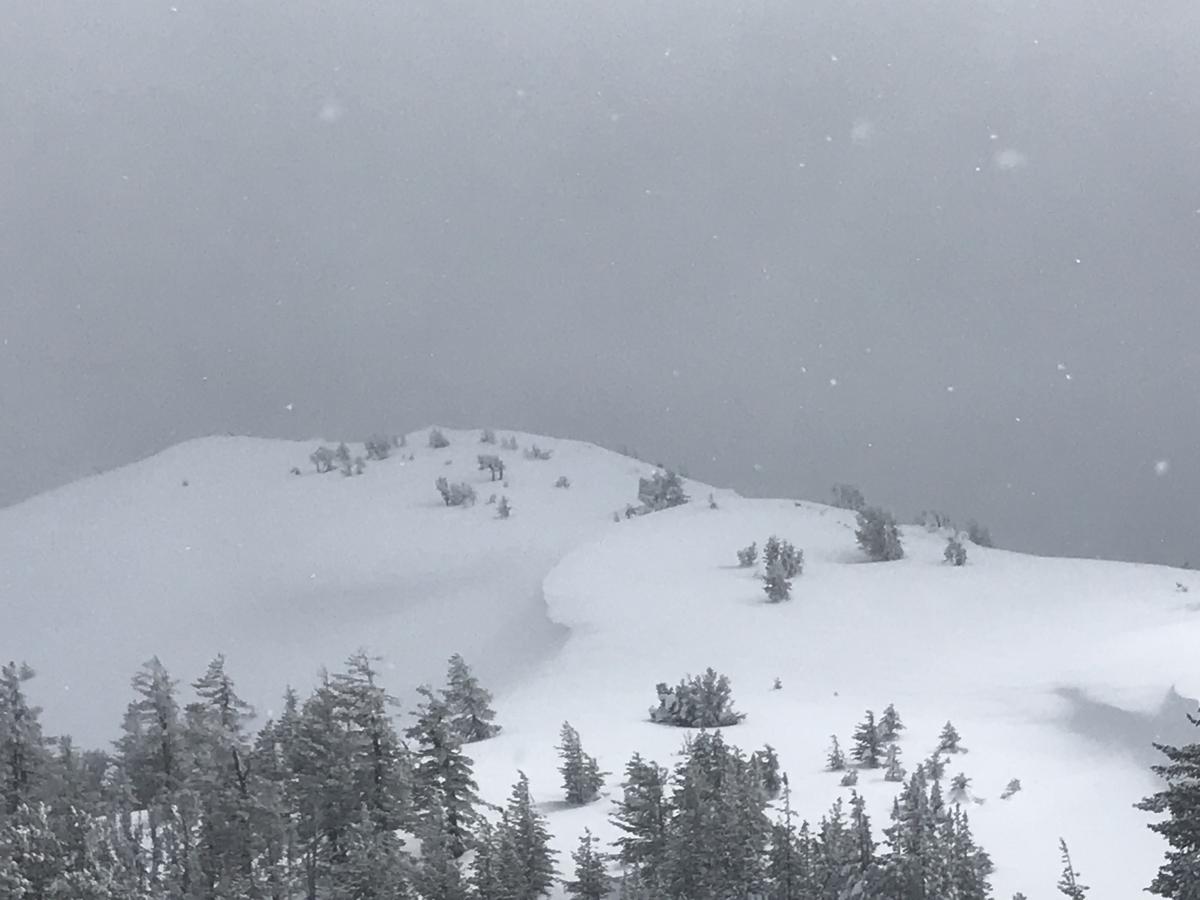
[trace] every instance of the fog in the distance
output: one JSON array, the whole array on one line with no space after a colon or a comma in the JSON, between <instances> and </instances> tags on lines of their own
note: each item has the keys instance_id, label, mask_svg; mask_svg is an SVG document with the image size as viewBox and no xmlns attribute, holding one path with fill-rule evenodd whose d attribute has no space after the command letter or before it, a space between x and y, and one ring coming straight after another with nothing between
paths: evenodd
<instances>
[{"instance_id":1,"label":"fog in the distance","mask_svg":"<svg viewBox=\"0 0 1200 900\"><path fill-rule=\"evenodd\" d=\"M932 0L597 3L413 0L391 3L2 0L0 41L0 502L8 502L193 436L230 431L270 436L352 438L428 424L509 426L625 446L746 493L827 498L830 483L848 480L907 519L926 506L986 522L1002 546L1052 553L1200 564L1200 8L1192 0L1031 2Z\"/></svg>"}]
</instances>

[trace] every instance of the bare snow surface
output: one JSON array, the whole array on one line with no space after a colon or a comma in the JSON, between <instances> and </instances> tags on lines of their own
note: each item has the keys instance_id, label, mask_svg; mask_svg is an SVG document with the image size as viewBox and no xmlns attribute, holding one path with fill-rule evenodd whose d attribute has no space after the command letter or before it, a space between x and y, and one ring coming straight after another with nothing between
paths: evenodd
<instances>
[{"instance_id":1,"label":"bare snow surface","mask_svg":"<svg viewBox=\"0 0 1200 900\"><path fill-rule=\"evenodd\" d=\"M1164 850L1132 803L1155 788L1144 759L1070 703L1074 695L1130 713L1120 721L1146 722L1145 743L1159 736L1154 716L1171 685L1186 697L1200 696L1200 612L1187 601L1200 595L1200 577L1164 567L1040 558L969 546L969 565L958 570L941 562L945 536L905 527L906 560L867 564L855 546L853 514L812 503L746 499L717 490L718 510L707 508L708 487L689 481L689 506L617 523L612 514L636 499L637 479L652 467L591 445L515 433L522 450L534 442L554 452L547 462L478 442L478 431L445 431L452 446L434 451L418 431L389 460L370 463L362 476L316 475L307 459L316 444L217 437L194 442L0 511L0 656L27 660L40 674L31 686L49 732L69 731L88 746L114 737L138 665L155 653L186 684L220 651L244 694L266 714L289 683L304 692L321 664L335 667L360 645L383 656L389 686L409 704L416 683L441 680L446 656L460 651L496 693L500 737L470 747L484 799L501 803L521 767L550 818L563 868L584 827L610 839L609 804L625 762L635 750L669 766L685 732L648 723L656 683L713 667L729 675L746 723L727 730L730 741L748 750L772 743L793 784L795 808L814 821L847 789L822 768L831 733L847 744L864 711L895 703L908 727L900 746L909 769L933 751L940 726L952 719L970 752L949 758L947 776L963 772L972 779L971 827L996 864L996 896L1050 894L1058 874L1057 838L1063 835L1096 900L1124 900L1142 893ZM767 605L753 571L736 568L735 549L773 534L804 549L806 564L787 605ZM570 720L610 777L605 799L579 810L562 805L555 748L562 720ZM859 777L878 833L897 789L877 771ZM480 500L473 508L446 508L433 486L439 476L473 483ZM500 453L509 465L507 489L475 468L478 453ZM502 521L485 501L492 492L509 496L514 515ZM1012 777L1024 788L1008 801L998 797Z\"/></svg>"}]
</instances>

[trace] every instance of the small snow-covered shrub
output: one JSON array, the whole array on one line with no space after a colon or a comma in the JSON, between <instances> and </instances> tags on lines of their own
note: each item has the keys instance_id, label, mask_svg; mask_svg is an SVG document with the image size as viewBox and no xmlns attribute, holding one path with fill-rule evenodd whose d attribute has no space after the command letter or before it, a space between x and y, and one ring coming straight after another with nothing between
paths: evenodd
<instances>
[{"instance_id":1,"label":"small snow-covered shrub","mask_svg":"<svg viewBox=\"0 0 1200 900\"><path fill-rule=\"evenodd\" d=\"M944 552L944 557L945 561L957 567L965 566L967 560L967 551L965 545L959 540L957 536L951 536L948 540Z\"/></svg>"},{"instance_id":2,"label":"small snow-covered shrub","mask_svg":"<svg viewBox=\"0 0 1200 900\"><path fill-rule=\"evenodd\" d=\"M469 506L474 504L476 500L476 495L472 486L466 483L449 484L445 477L440 477L434 482L446 506Z\"/></svg>"},{"instance_id":3,"label":"small snow-covered shrub","mask_svg":"<svg viewBox=\"0 0 1200 900\"><path fill-rule=\"evenodd\" d=\"M497 514L499 518L506 519L510 517L512 511L512 507L506 495L501 497L497 505Z\"/></svg>"},{"instance_id":4,"label":"small snow-covered shrub","mask_svg":"<svg viewBox=\"0 0 1200 900\"><path fill-rule=\"evenodd\" d=\"M524 458L531 460L545 461L551 458L553 451L540 448L535 444L523 451Z\"/></svg>"},{"instance_id":5,"label":"small snow-covered shrub","mask_svg":"<svg viewBox=\"0 0 1200 900\"><path fill-rule=\"evenodd\" d=\"M901 559L904 555L899 533L894 517L888 512L876 507L868 507L858 512L856 538L860 546L873 561L891 561Z\"/></svg>"},{"instance_id":6,"label":"small snow-covered shrub","mask_svg":"<svg viewBox=\"0 0 1200 900\"><path fill-rule=\"evenodd\" d=\"M493 430L488 427L481 432L480 439L480 443L489 444L496 444L496 436Z\"/></svg>"},{"instance_id":7,"label":"small snow-covered shrub","mask_svg":"<svg viewBox=\"0 0 1200 900\"><path fill-rule=\"evenodd\" d=\"M290 470L290 474L297 476L301 475L301 471L299 467L292 467Z\"/></svg>"},{"instance_id":8,"label":"small snow-covered shrub","mask_svg":"<svg viewBox=\"0 0 1200 900\"><path fill-rule=\"evenodd\" d=\"M679 475L669 469L653 473L651 477L639 479L638 497L647 511L657 511L678 506L688 502L689 498L684 491L682 481Z\"/></svg>"},{"instance_id":9,"label":"small snow-covered shrub","mask_svg":"<svg viewBox=\"0 0 1200 900\"><path fill-rule=\"evenodd\" d=\"M737 557L740 568L749 568L754 566L758 558L758 550L756 542L748 546L737 551Z\"/></svg>"},{"instance_id":10,"label":"small snow-covered shrub","mask_svg":"<svg viewBox=\"0 0 1200 900\"><path fill-rule=\"evenodd\" d=\"M364 445L367 460L383 460L389 457L394 444L392 439L381 435L376 435L369 438Z\"/></svg>"},{"instance_id":11,"label":"small snow-covered shrub","mask_svg":"<svg viewBox=\"0 0 1200 900\"><path fill-rule=\"evenodd\" d=\"M718 674L714 669L708 668L703 675L686 677L674 688L669 688L664 682L657 685L658 706L650 710L651 721L660 724L691 728L717 728L736 725L746 717L733 709L730 683L727 676Z\"/></svg>"},{"instance_id":12,"label":"small snow-covered shrub","mask_svg":"<svg viewBox=\"0 0 1200 900\"><path fill-rule=\"evenodd\" d=\"M435 427L430 430L428 441L429 447L436 449L441 449L449 446L450 443L441 430Z\"/></svg>"},{"instance_id":13,"label":"small snow-covered shrub","mask_svg":"<svg viewBox=\"0 0 1200 900\"><path fill-rule=\"evenodd\" d=\"M498 455L492 454L481 454L477 456L478 464L478 469L481 471L486 470L490 472L490 481L503 480L505 469L505 463Z\"/></svg>"},{"instance_id":14,"label":"small snow-covered shrub","mask_svg":"<svg viewBox=\"0 0 1200 900\"><path fill-rule=\"evenodd\" d=\"M1019 779L1013 778L1008 783L999 797L1003 800L1007 800L1017 793L1022 790L1022 785Z\"/></svg>"},{"instance_id":15,"label":"small snow-covered shrub","mask_svg":"<svg viewBox=\"0 0 1200 900\"><path fill-rule=\"evenodd\" d=\"M836 735L831 735L831 747L827 755L826 769L830 771L843 771L846 767L846 760L844 752L841 748L839 741Z\"/></svg>"},{"instance_id":16,"label":"small snow-covered shrub","mask_svg":"<svg viewBox=\"0 0 1200 900\"><path fill-rule=\"evenodd\" d=\"M515 436L510 436L501 440L501 448L509 450L518 450L518 445Z\"/></svg>"},{"instance_id":17,"label":"small snow-covered shrub","mask_svg":"<svg viewBox=\"0 0 1200 900\"><path fill-rule=\"evenodd\" d=\"M834 485L832 489L834 506L840 508L858 512L866 507L865 499L861 491L856 486L838 483Z\"/></svg>"},{"instance_id":18,"label":"small snow-covered shrub","mask_svg":"<svg viewBox=\"0 0 1200 900\"><path fill-rule=\"evenodd\" d=\"M943 528L947 528L952 526L951 518L946 514L935 510L922 510L917 517L916 522L930 531L936 531Z\"/></svg>"},{"instance_id":19,"label":"small snow-covered shrub","mask_svg":"<svg viewBox=\"0 0 1200 900\"><path fill-rule=\"evenodd\" d=\"M715 510L719 508L716 500L713 494L711 492L708 496L708 502L709 508Z\"/></svg>"},{"instance_id":20,"label":"small snow-covered shrub","mask_svg":"<svg viewBox=\"0 0 1200 900\"><path fill-rule=\"evenodd\" d=\"M554 488L565 489L570 488L571 484L570 479L564 475L560 475L554 483Z\"/></svg>"},{"instance_id":21,"label":"small snow-covered shrub","mask_svg":"<svg viewBox=\"0 0 1200 900\"><path fill-rule=\"evenodd\" d=\"M848 769L843 775L840 780L841 786L848 787L856 785L858 781L858 769Z\"/></svg>"},{"instance_id":22,"label":"small snow-covered shrub","mask_svg":"<svg viewBox=\"0 0 1200 900\"><path fill-rule=\"evenodd\" d=\"M780 677L776 676L773 681L772 690L777 691L782 690L783 685Z\"/></svg>"}]
</instances>

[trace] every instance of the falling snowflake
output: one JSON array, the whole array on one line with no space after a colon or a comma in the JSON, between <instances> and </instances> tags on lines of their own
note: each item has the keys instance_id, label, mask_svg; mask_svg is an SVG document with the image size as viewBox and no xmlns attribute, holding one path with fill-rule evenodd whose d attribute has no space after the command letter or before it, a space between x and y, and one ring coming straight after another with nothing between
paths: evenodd
<instances>
[{"instance_id":1,"label":"falling snowflake","mask_svg":"<svg viewBox=\"0 0 1200 900\"><path fill-rule=\"evenodd\" d=\"M1166 459L1159 459L1154 464L1154 471L1156 476L1163 476L1169 473L1170 465L1170 461Z\"/></svg>"},{"instance_id":2,"label":"falling snowflake","mask_svg":"<svg viewBox=\"0 0 1200 900\"><path fill-rule=\"evenodd\" d=\"M293 411L294 407L294 404L290 403L289 403L285 405L285 410L290 411L288 412Z\"/></svg>"},{"instance_id":3,"label":"falling snowflake","mask_svg":"<svg viewBox=\"0 0 1200 900\"><path fill-rule=\"evenodd\" d=\"M832 388L838 386L838 379L835 377L829 379L829 384Z\"/></svg>"}]
</instances>

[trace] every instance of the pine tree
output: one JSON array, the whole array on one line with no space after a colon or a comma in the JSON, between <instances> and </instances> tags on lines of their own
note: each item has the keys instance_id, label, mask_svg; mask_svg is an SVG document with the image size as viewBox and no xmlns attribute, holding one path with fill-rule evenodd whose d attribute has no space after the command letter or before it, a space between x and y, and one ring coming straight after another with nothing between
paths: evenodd
<instances>
[{"instance_id":1,"label":"pine tree","mask_svg":"<svg viewBox=\"0 0 1200 900\"><path fill-rule=\"evenodd\" d=\"M949 797L950 802L960 804L968 801L968 791L972 780L963 773L958 773L951 779L951 783Z\"/></svg>"},{"instance_id":2,"label":"pine tree","mask_svg":"<svg viewBox=\"0 0 1200 900\"><path fill-rule=\"evenodd\" d=\"M827 761L826 768L830 771L840 771L845 769L846 763L845 755L840 747L838 739L836 735L831 735L831 747L827 756Z\"/></svg>"},{"instance_id":3,"label":"pine tree","mask_svg":"<svg viewBox=\"0 0 1200 900\"><path fill-rule=\"evenodd\" d=\"M946 764L941 755L940 749L930 756L921 767L928 781L936 785L944 776Z\"/></svg>"},{"instance_id":4,"label":"pine tree","mask_svg":"<svg viewBox=\"0 0 1200 900\"><path fill-rule=\"evenodd\" d=\"M869 816L866 812L865 801L857 792L852 792L850 803L850 816L849 825L850 835L848 860L843 870L844 884L841 896L850 897L859 897L870 896L877 877L875 852L877 845L873 838Z\"/></svg>"},{"instance_id":5,"label":"pine tree","mask_svg":"<svg viewBox=\"0 0 1200 900\"><path fill-rule=\"evenodd\" d=\"M556 874L553 859L557 852L549 848L549 836L544 818L534 809L527 776L523 772L519 772L498 830L500 834L500 870L507 897L513 900L534 900L547 894L554 882Z\"/></svg>"},{"instance_id":6,"label":"pine tree","mask_svg":"<svg viewBox=\"0 0 1200 900\"><path fill-rule=\"evenodd\" d=\"M896 742L900 737L900 732L906 729L893 703L889 703L879 720L880 739L886 743Z\"/></svg>"},{"instance_id":7,"label":"pine tree","mask_svg":"<svg viewBox=\"0 0 1200 900\"><path fill-rule=\"evenodd\" d=\"M360 649L347 660L345 672L334 675L330 683L337 717L345 735L347 760L356 792L365 805L378 831L394 831L408 819L411 799L408 781L409 759L392 722L391 710L399 704L378 682L378 673L372 664L377 661Z\"/></svg>"},{"instance_id":8,"label":"pine tree","mask_svg":"<svg viewBox=\"0 0 1200 900\"><path fill-rule=\"evenodd\" d=\"M421 847L421 856L414 869L412 879L416 895L422 900L469 900L471 892L463 877L454 848L454 841L447 827L448 823L441 817L441 810L435 807L420 829Z\"/></svg>"},{"instance_id":9,"label":"pine tree","mask_svg":"<svg viewBox=\"0 0 1200 900\"><path fill-rule=\"evenodd\" d=\"M858 511L856 537L859 544L873 561L891 561L901 559L904 554L898 527L892 514L875 507L868 507Z\"/></svg>"},{"instance_id":10,"label":"pine tree","mask_svg":"<svg viewBox=\"0 0 1200 900\"><path fill-rule=\"evenodd\" d=\"M463 754L457 735L452 727L449 710L444 700L436 696L428 686L421 686L417 692L426 699L416 710L417 722L406 731L407 736L417 742L414 782L414 805L423 822L444 820L451 855L456 859L464 853L470 840L470 828L476 819L477 787L472 774L472 760Z\"/></svg>"},{"instance_id":11,"label":"pine tree","mask_svg":"<svg viewBox=\"0 0 1200 900\"><path fill-rule=\"evenodd\" d=\"M1059 844L1063 870L1057 886L1059 892L1072 900L1084 900L1090 888L1078 882L1079 872L1075 870L1065 840L1060 838ZM1197 882L1192 881L1187 887L1188 892L1194 892ZM1177 896L1190 899L1191 894L1185 893Z\"/></svg>"},{"instance_id":12,"label":"pine tree","mask_svg":"<svg viewBox=\"0 0 1200 900\"><path fill-rule=\"evenodd\" d=\"M510 502L506 495L502 495L497 506L497 516L502 519L506 519L510 517L512 512L512 507Z\"/></svg>"},{"instance_id":13,"label":"pine tree","mask_svg":"<svg viewBox=\"0 0 1200 900\"><path fill-rule=\"evenodd\" d=\"M1196 887L1200 882L1200 741L1181 746L1154 745L1167 759L1167 763L1154 766L1153 771L1167 783L1165 788L1140 802L1137 808L1153 813L1166 814L1166 818L1151 824L1149 828L1166 839L1169 847L1165 860L1149 888L1150 893L1178 900L1194 900ZM1200 726L1200 714L1187 717L1193 725Z\"/></svg>"},{"instance_id":14,"label":"pine tree","mask_svg":"<svg viewBox=\"0 0 1200 900\"><path fill-rule=\"evenodd\" d=\"M943 555L946 562L958 567L964 566L967 561L967 551L965 546L956 535L952 535L948 539Z\"/></svg>"},{"instance_id":15,"label":"pine tree","mask_svg":"<svg viewBox=\"0 0 1200 900\"><path fill-rule=\"evenodd\" d=\"M61 845L48 820L48 809L43 803L27 804L22 803L0 821L0 886L8 891L0 896L36 900L51 897L54 883L63 873L63 853Z\"/></svg>"},{"instance_id":16,"label":"pine tree","mask_svg":"<svg viewBox=\"0 0 1200 900\"><path fill-rule=\"evenodd\" d=\"M770 744L766 744L762 749L751 754L750 761L752 773L761 785L764 795L768 800L772 800L779 796L782 785L780 774L780 765L777 753Z\"/></svg>"},{"instance_id":17,"label":"pine tree","mask_svg":"<svg viewBox=\"0 0 1200 900\"><path fill-rule=\"evenodd\" d=\"M865 720L859 725L854 734L855 744L851 752L852 757L862 766L866 768L877 768L880 763L882 748L879 732L873 711L867 710Z\"/></svg>"},{"instance_id":18,"label":"pine tree","mask_svg":"<svg viewBox=\"0 0 1200 900\"><path fill-rule=\"evenodd\" d=\"M409 897L407 865L399 841L392 831L379 828L376 819L365 804L361 809L358 820L346 829L344 840L345 848L332 867L331 876L331 900L405 900ZM427 851L422 858L421 872L425 873L433 855ZM454 900L466 900L466 892L460 892Z\"/></svg>"},{"instance_id":19,"label":"pine tree","mask_svg":"<svg viewBox=\"0 0 1200 900\"><path fill-rule=\"evenodd\" d=\"M737 551L738 564L740 568L749 568L754 566L758 558L758 550L756 542L746 547Z\"/></svg>"},{"instance_id":20,"label":"pine tree","mask_svg":"<svg viewBox=\"0 0 1200 900\"><path fill-rule=\"evenodd\" d=\"M604 782L604 776L608 774L600 771L595 758L583 752L578 732L567 722L563 722L560 734L560 744L557 748L563 764L558 769L563 778L563 783L567 802L576 805L583 805L596 799Z\"/></svg>"},{"instance_id":21,"label":"pine tree","mask_svg":"<svg viewBox=\"0 0 1200 900\"><path fill-rule=\"evenodd\" d=\"M960 745L961 737L951 722L947 721L940 735L939 739L938 752L955 754L963 751Z\"/></svg>"},{"instance_id":22,"label":"pine tree","mask_svg":"<svg viewBox=\"0 0 1200 900\"><path fill-rule=\"evenodd\" d=\"M626 766L622 799L616 802L616 811L611 821L623 834L615 841L620 862L640 875L640 880L647 888L657 885L658 872L665 851L670 810L666 794L667 770L635 753Z\"/></svg>"},{"instance_id":23,"label":"pine tree","mask_svg":"<svg viewBox=\"0 0 1200 900\"><path fill-rule=\"evenodd\" d=\"M198 817L203 825L197 850L198 874L207 896L235 896L249 892L253 877L254 843L250 825L258 808L251 789L249 763L251 749L244 725L254 716L252 710L237 694L232 681L224 669L224 656L217 656L209 665L205 674L192 685L199 699L188 707L184 739L189 757L188 773L185 782L195 796Z\"/></svg>"},{"instance_id":24,"label":"pine tree","mask_svg":"<svg viewBox=\"0 0 1200 900\"><path fill-rule=\"evenodd\" d=\"M589 830L585 829L577 848L572 854L575 870L575 878L564 883L567 895L585 900L606 900L612 888L612 880L607 874L604 857L597 849L598 843Z\"/></svg>"},{"instance_id":25,"label":"pine tree","mask_svg":"<svg viewBox=\"0 0 1200 900\"><path fill-rule=\"evenodd\" d=\"M764 591L770 603L778 603L790 600L791 583L786 574L783 562L777 558L766 564L764 579Z\"/></svg>"},{"instance_id":26,"label":"pine tree","mask_svg":"<svg viewBox=\"0 0 1200 900\"><path fill-rule=\"evenodd\" d=\"M782 807L781 816L771 827L766 869L768 893L772 900L815 900L818 888L815 867L815 847L806 821L797 829L795 823L797 814L792 810L790 800L791 794L787 776L782 777Z\"/></svg>"},{"instance_id":27,"label":"pine tree","mask_svg":"<svg viewBox=\"0 0 1200 900\"><path fill-rule=\"evenodd\" d=\"M491 706L493 698L491 693L482 687L461 655L456 653L448 659L447 688L441 693L450 715L451 728L463 744L472 743L488 739L500 733L501 727L494 724L495 712Z\"/></svg>"},{"instance_id":28,"label":"pine tree","mask_svg":"<svg viewBox=\"0 0 1200 900\"><path fill-rule=\"evenodd\" d=\"M470 883L476 900L506 900L500 862L500 839L495 828L485 819L481 817L475 838L475 853L471 863Z\"/></svg>"},{"instance_id":29,"label":"pine tree","mask_svg":"<svg viewBox=\"0 0 1200 900\"><path fill-rule=\"evenodd\" d=\"M893 743L888 745L885 763L886 771L885 769L884 780L890 782L902 782L906 776L906 771L900 762L900 752L897 744Z\"/></svg>"},{"instance_id":30,"label":"pine tree","mask_svg":"<svg viewBox=\"0 0 1200 900\"><path fill-rule=\"evenodd\" d=\"M24 685L34 677L34 672L28 665L10 662L0 667L0 793L0 814L13 815L20 806L34 803L40 781L45 775L49 760L46 741L43 736L39 721L40 709L29 704Z\"/></svg>"}]
</instances>

